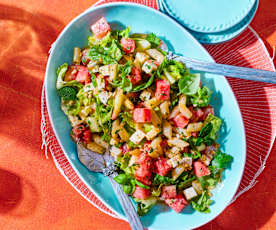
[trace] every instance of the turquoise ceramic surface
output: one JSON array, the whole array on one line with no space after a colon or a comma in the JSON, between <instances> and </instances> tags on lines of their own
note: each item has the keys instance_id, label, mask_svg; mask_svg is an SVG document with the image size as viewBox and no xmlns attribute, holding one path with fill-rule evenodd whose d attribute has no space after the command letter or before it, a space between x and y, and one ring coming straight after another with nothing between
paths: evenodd
<instances>
[{"instance_id":1,"label":"turquoise ceramic surface","mask_svg":"<svg viewBox=\"0 0 276 230\"><path fill-rule=\"evenodd\" d=\"M136 4L124 3L114 3L102 5L98 7L89 9L75 19L62 31L55 44L50 55L47 66L45 83L47 106L54 131L58 140L70 163L80 177L91 189L99 198L102 202L121 217L125 219L124 214L107 178L100 174L89 172L80 162L77 157L76 146L70 138L69 133L71 129L70 125L66 117L60 108L60 100L57 95L55 86L56 82L56 71L58 66L66 62L71 63L73 47L75 46L84 47L87 43L87 38L90 34L90 25L102 16L106 17L107 21L111 23L112 28L116 28L129 25L134 32L145 33L153 32L162 38L168 45L171 50L189 57L211 61L213 60L204 48L182 27L169 17L151 8ZM145 227L151 229L166 229L181 230L195 228L208 222L221 213L229 203L234 195L238 187L242 176L245 163L246 151L245 133L240 111L237 102L229 85L224 77L206 74L202 74L202 80L213 92L213 99L211 104L214 106L216 114L223 119L224 123L219 142L223 150L234 157L234 160L231 169L226 170L222 185L213 192L213 196L214 204L211 205L211 213L205 214L196 212L190 207L186 208L182 213L178 214L164 205L159 205L155 207L145 216L141 218Z\"/></svg>"},{"instance_id":2,"label":"turquoise ceramic surface","mask_svg":"<svg viewBox=\"0 0 276 230\"><path fill-rule=\"evenodd\" d=\"M258 7L259 1L257 0L256 1L254 5L246 17L239 23L229 29L226 30L221 32L213 33L202 33L187 29L200 43L207 44L215 44L228 41L234 38L244 31L248 26L253 19L256 13ZM171 16L167 9L166 5L163 4L162 0L158 0L160 6L160 10L165 13Z\"/></svg>"},{"instance_id":3,"label":"turquoise ceramic surface","mask_svg":"<svg viewBox=\"0 0 276 230\"><path fill-rule=\"evenodd\" d=\"M223 31L228 29L232 27L241 21L249 12L253 6L255 2L255 0L194 0L163 0L164 4L172 16L177 19L180 23L191 30L199 32L206 32L210 33Z\"/></svg>"}]
</instances>

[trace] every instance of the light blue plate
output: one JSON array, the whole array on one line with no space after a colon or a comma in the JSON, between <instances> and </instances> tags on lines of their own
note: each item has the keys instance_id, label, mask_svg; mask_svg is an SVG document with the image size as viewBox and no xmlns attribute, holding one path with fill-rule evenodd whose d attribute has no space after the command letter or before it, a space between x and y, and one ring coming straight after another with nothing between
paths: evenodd
<instances>
[{"instance_id":1,"label":"light blue plate","mask_svg":"<svg viewBox=\"0 0 276 230\"><path fill-rule=\"evenodd\" d=\"M191 30L199 32L206 32L210 33L219 32L226 30L232 27L241 21L249 12L252 8L256 0L191 0L162 0L168 11L171 15L175 18L183 25Z\"/></svg>"},{"instance_id":2,"label":"light blue plate","mask_svg":"<svg viewBox=\"0 0 276 230\"><path fill-rule=\"evenodd\" d=\"M105 205L121 217L125 219L124 214L116 198L108 179L101 174L89 172L80 162L77 157L76 146L69 136L71 128L69 123L66 117L60 108L60 100L57 95L55 85L57 67L65 62L71 63L73 47L77 46L82 47L87 45L87 38L90 34L90 25L104 15L111 24L112 28L116 28L129 25L133 32L144 33L148 33L153 32L162 38L168 45L171 50L185 55L189 57L211 61L214 61L207 52L189 33L173 20L167 16L151 8L136 4L124 3L114 3L112 4L107 4L87 10L72 21L62 32L59 36L52 50L47 64L45 84L47 105L52 125L56 136L71 165L86 185L90 187L91 189ZM246 149L245 132L238 104L228 83L224 77L207 74L203 75L202 81L213 91L213 99L211 104L214 106L216 114L223 119L224 124L220 136L219 142L223 150L234 157L232 168L226 171L224 175L224 179L221 187L216 189L213 197L214 203L211 207L211 213L205 214L196 212L190 207L186 208L182 213L178 214L172 210L163 205L158 205L151 210L147 215L141 218L144 226L150 229L166 229L181 230L195 228L204 224L213 219L223 211L229 203L234 195L239 185L243 172L246 156Z\"/></svg>"},{"instance_id":3,"label":"light blue plate","mask_svg":"<svg viewBox=\"0 0 276 230\"><path fill-rule=\"evenodd\" d=\"M227 30L221 32L213 33L202 33L187 29L200 43L205 44L215 44L225 42L230 40L234 38L244 31L248 26L253 19L256 13L258 7L259 1L257 0L256 1L254 5L246 17L240 22L234 26ZM158 0L158 2L160 6L160 10L164 13L169 15L173 17L168 11L168 10L165 4L163 4L163 0Z\"/></svg>"}]
</instances>

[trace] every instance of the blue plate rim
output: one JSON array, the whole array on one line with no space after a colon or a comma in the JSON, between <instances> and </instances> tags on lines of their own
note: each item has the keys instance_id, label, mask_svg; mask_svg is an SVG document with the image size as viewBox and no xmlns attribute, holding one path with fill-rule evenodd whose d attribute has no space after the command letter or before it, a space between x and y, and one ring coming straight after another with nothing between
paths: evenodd
<instances>
[{"instance_id":1,"label":"blue plate rim","mask_svg":"<svg viewBox=\"0 0 276 230\"><path fill-rule=\"evenodd\" d=\"M44 84L45 88L46 104L48 110L49 118L51 124L55 135L59 144L67 159L71 166L85 185L90 188L94 195L109 209L115 213L121 219L127 221L126 217L119 213L105 202L101 197L86 181L76 168L75 166L66 152L63 144L60 140L55 126L53 122L51 107L50 105L48 91L48 81L47 81L49 74L50 61L54 52L56 47L55 44L57 43L72 24L86 14L97 9L114 6L133 6L137 7L144 8L153 12L159 14L163 17L165 17L170 21L176 26L180 28L193 42L197 43L198 47L210 58L210 61L214 62L214 60L204 47L198 42L198 40L193 37L191 33L190 33L180 24L167 15L151 7L136 3L124 2L117 2L113 3L108 3L102 4L98 6L92 6L71 20L65 27L59 35L51 49L51 51L47 61L45 77ZM247 158L246 153L246 148L247 144L246 141L245 128L243 118L237 100L233 91L231 87L225 77L221 76L225 78L225 83L233 93L234 101L238 109L239 116L241 117L241 121L244 146L244 152L243 156L244 156L243 162L242 169L239 180L235 185L235 189L233 189L233 194L229 202L229 204L237 191L241 182L245 167L246 159ZM227 205L219 211L217 215L213 217L208 220L203 222L199 225L192 226L192 228L196 228L202 226L211 221L221 214L227 207ZM156 230L158 229L150 227L149 225L148 229Z\"/></svg>"}]
</instances>

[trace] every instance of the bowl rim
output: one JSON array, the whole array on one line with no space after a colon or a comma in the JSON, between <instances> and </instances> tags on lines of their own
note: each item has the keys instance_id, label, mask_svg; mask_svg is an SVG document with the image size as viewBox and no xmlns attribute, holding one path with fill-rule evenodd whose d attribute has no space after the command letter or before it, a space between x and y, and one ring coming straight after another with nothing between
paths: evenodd
<instances>
[{"instance_id":1,"label":"bowl rim","mask_svg":"<svg viewBox=\"0 0 276 230\"><path fill-rule=\"evenodd\" d=\"M60 139L53 121L48 92L48 82L50 63L53 55L56 48L56 44L60 41L63 36L72 24L74 24L77 20L81 18L87 14L89 14L98 9L109 7L124 6L137 7L145 9L150 11L155 14L159 14L161 16L165 18L181 30L190 39L197 44L198 47L209 57L210 61L215 62L211 55L208 52L191 33L190 33L180 24L167 15L151 7L141 4L137 3L125 2L115 2L111 3L106 3L99 5L93 5L72 19L64 28L53 43L51 47L49 52L50 54L47 61L45 76L44 85L45 89L46 103L47 108L51 125L58 142L64 154L71 166L82 181L93 193L105 206L113 212L121 219L127 221L126 217L122 215L109 205L101 198L100 194L95 191L86 181L76 168L69 157L64 148L64 146ZM234 101L238 109L238 113L241 118L241 127L244 145L243 161L242 170L238 180L234 185L233 194L228 200L228 204L229 204L237 192L243 176L247 157L246 150L247 149L246 136L245 128L243 119L238 102L234 93L229 83L224 76L220 76L225 79L225 83L227 84L233 95ZM193 228L197 228L202 226L208 223L214 219L222 213L229 205L225 205L216 215L207 220L202 222L198 225L191 226ZM150 225L147 229L153 229Z\"/></svg>"}]
</instances>

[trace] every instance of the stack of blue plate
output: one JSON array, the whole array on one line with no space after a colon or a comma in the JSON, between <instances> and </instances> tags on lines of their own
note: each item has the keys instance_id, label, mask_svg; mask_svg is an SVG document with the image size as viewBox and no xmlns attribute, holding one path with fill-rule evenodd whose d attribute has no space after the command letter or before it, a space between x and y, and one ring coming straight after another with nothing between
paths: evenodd
<instances>
[{"instance_id":1,"label":"stack of blue plate","mask_svg":"<svg viewBox=\"0 0 276 230\"><path fill-rule=\"evenodd\" d=\"M234 38L247 28L247 27L253 19L258 7L259 0L191 0L157 0L159 8L162 12L170 16L179 22L203 44L214 44L224 42Z\"/></svg>"}]
</instances>

